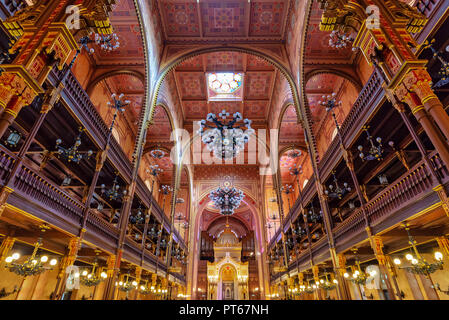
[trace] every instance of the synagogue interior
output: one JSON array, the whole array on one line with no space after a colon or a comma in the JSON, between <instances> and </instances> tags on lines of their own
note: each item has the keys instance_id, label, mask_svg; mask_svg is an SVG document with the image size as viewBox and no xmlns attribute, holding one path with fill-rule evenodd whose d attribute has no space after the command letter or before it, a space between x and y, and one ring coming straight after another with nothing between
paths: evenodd
<instances>
[{"instance_id":1,"label":"synagogue interior","mask_svg":"<svg viewBox=\"0 0 449 320\"><path fill-rule=\"evenodd\" d=\"M0 0L0 300L449 300L449 37L449 0Z\"/></svg>"}]
</instances>

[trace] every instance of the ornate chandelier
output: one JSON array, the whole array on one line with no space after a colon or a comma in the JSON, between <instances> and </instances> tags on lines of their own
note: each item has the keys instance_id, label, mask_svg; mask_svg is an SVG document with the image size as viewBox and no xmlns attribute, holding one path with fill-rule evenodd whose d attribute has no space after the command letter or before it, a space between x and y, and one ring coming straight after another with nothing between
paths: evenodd
<instances>
[{"instance_id":1,"label":"ornate chandelier","mask_svg":"<svg viewBox=\"0 0 449 320\"><path fill-rule=\"evenodd\" d=\"M215 157L219 159L230 159L234 158L244 149L245 145L249 140L251 135L255 132L251 127L252 120L244 119L242 124L239 125L235 124L243 119L242 115L238 112L234 113L232 120L225 121L230 114L224 110L217 116L212 113L208 113L206 120L199 120L200 129L197 133L201 134L203 143L207 145L209 151L212 151ZM208 125L206 121L210 122L214 125ZM247 130L241 130L246 126Z\"/></svg>"},{"instance_id":2,"label":"ornate chandelier","mask_svg":"<svg viewBox=\"0 0 449 320\"><path fill-rule=\"evenodd\" d=\"M120 186L118 183L118 175L116 175L113 182L113 186L109 189L106 190L106 188L105 184L101 184L101 192L107 196L110 200L119 200L123 198L127 193L127 191L125 190L120 190Z\"/></svg>"},{"instance_id":3,"label":"ornate chandelier","mask_svg":"<svg viewBox=\"0 0 449 320\"><path fill-rule=\"evenodd\" d=\"M336 49L340 49L345 48L351 45L351 47L354 40L354 39L347 35L339 31L333 30L329 36L329 46Z\"/></svg>"},{"instance_id":4,"label":"ornate chandelier","mask_svg":"<svg viewBox=\"0 0 449 320\"><path fill-rule=\"evenodd\" d=\"M364 161L377 160L382 160L383 149L382 146L382 139L379 137L376 138L377 146L374 143L372 137L369 132L368 130L369 126L365 126L361 129L366 132L367 136L367 140L369 141L370 145L367 156L363 152L363 146L361 145L358 146L358 150L360 151L359 157Z\"/></svg>"},{"instance_id":5,"label":"ornate chandelier","mask_svg":"<svg viewBox=\"0 0 449 320\"><path fill-rule=\"evenodd\" d=\"M101 282L105 280L108 276L106 272L102 271L98 274L98 272L96 272L97 262L96 260L94 264L93 265L92 270L90 273L88 270L84 270L81 274L82 275L77 274L80 278L80 282L84 285L89 287L98 285Z\"/></svg>"},{"instance_id":6,"label":"ornate chandelier","mask_svg":"<svg viewBox=\"0 0 449 320\"><path fill-rule=\"evenodd\" d=\"M56 143L56 149L57 149L56 153L58 157L62 157L64 159L69 162L73 162L77 164L83 159L87 159L88 160L93 153L92 150L87 151L87 153L85 152L80 152L78 149L81 144L81 135L84 130L86 130L81 127L79 129L79 133L75 140L74 145L68 148L65 148L61 146L62 140L57 138Z\"/></svg>"},{"instance_id":7,"label":"ornate chandelier","mask_svg":"<svg viewBox=\"0 0 449 320\"><path fill-rule=\"evenodd\" d=\"M408 272L428 276L438 270L442 269L443 263L443 254L438 251L434 253L435 262L431 263L427 261L421 255L418 251L416 245L416 241L409 231L410 229L406 224L405 228L413 251L416 254L414 255L410 253L405 255L406 260L410 261L410 266L400 267L399 266L403 262L398 258L396 258L392 261L400 268L406 269Z\"/></svg>"},{"instance_id":8,"label":"ornate chandelier","mask_svg":"<svg viewBox=\"0 0 449 320\"><path fill-rule=\"evenodd\" d=\"M47 270L51 270L52 268L44 265L48 262L48 256L44 255L40 257L36 255L39 248L42 244L42 238L39 238L35 245L32 255L27 260L20 264L13 262L20 258L20 254L16 253L10 256L5 259L6 265L5 267L9 269L9 271L25 277L30 276L37 275ZM56 259L51 259L49 263L50 266L54 266L58 263Z\"/></svg>"},{"instance_id":9,"label":"ornate chandelier","mask_svg":"<svg viewBox=\"0 0 449 320\"><path fill-rule=\"evenodd\" d=\"M333 198L338 199L342 199L342 198L346 193L351 191L351 189L345 181L343 184L343 188L339 187L338 181L335 175L335 171L332 172L332 173L335 186L331 185L328 186L329 190L325 190L325 194L330 197Z\"/></svg>"},{"instance_id":10,"label":"ornate chandelier","mask_svg":"<svg viewBox=\"0 0 449 320\"><path fill-rule=\"evenodd\" d=\"M231 188L227 187L223 188L219 187L212 191L209 196L214 203L215 207L219 209L222 215L232 215L236 209L240 206L241 201L244 197L244 192L234 187Z\"/></svg>"},{"instance_id":11,"label":"ornate chandelier","mask_svg":"<svg viewBox=\"0 0 449 320\"><path fill-rule=\"evenodd\" d=\"M125 292L128 292L138 287L138 285L137 281L130 279L130 278L129 274L126 274L124 279L115 283L116 286L118 286L118 289Z\"/></svg>"},{"instance_id":12,"label":"ornate chandelier","mask_svg":"<svg viewBox=\"0 0 449 320\"><path fill-rule=\"evenodd\" d=\"M161 149L157 148L152 150L151 149L150 154L151 156L156 159L160 159L164 157L166 153Z\"/></svg>"},{"instance_id":13,"label":"ornate chandelier","mask_svg":"<svg viewBox=\"0 0 449 320\"><path fill-rule=\"evenodd\" d=\"M89 48L89 44L93 43L97 44L101 49L105 51L110 52L120 47L120 43L117 35L114 33L107 35L91 32L90 31L89 35L80 38L78 42L85 50L91 54L95 52L95 48Z\"/></svg>"}]
</instances>

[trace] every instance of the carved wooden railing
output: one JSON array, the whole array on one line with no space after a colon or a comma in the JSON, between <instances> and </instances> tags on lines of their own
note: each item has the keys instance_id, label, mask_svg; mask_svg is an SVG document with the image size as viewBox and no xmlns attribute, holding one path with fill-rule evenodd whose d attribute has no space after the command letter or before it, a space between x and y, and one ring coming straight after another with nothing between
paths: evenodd
<instances>
[{"instance_id":1,"label":"carved wooden railing","mask_svg":"<svg viewBox=\"0 0 449 320\"><path fill-rule=\"evenodd\" d=\"M11 170L16 157L12 152L1 146L0 151L0 183L3 185Z\"/></svg>"},{"instance_id":2,"label":"carved wooden railing","mask_svg":"<svg viewBox=\"0 0 449 320\"><path fill-rule=\"evenodd\" d=\"M79 225L81 223L83 208L84 208L83 204L61 190L55 185L48 181L48 180L32 170L22 165L17 174L13 186L14 192L19 192L25 197L30 199L34 202L36 202L46 209L51 210L63 217L72 221L76 221Z\"/></svg>"},{"instance_id":3,"label":"carved wooden railing","mask_svg":"<svg viewBox=\"0 0 449 320\"><path fill-rule=\"evenodd\" d=\"M91 211L90 210L87 218L86 227L87 231L96 235L101 235L102 238L109 240L115 248L118 242L119 234L120 234L120 230L114 226Z\"/></svg>"},{"instance_id":4,"label":"carved wooden railing","mask_svg":"<svg viewBox=\"0 0 449 320\"><path fill-rule=\"evenodd\" d=\"M89 134L96 140L97 144L104 148L108 134L109 129L91 101L88 95L75 77L70 71L64 81L64 89L62 93L62 96L72 111L78 118L84 127L88 129ZM110 150L108 154L108 157L121 174L127 183L130 183L132 172L132 165L127 156L113 136L112 136L109 143ZM61 71L54 69L50 74L49 79L54 86L61 79L66 71L66 67Z\"/></svg>"},{"instance_id":5,"label":"carved wooden railing","mask_svg":"<svg viewBox=\"0 0 449 320\"><path fill-rule=\"evenodd\" d=\"M322 254L327 251L328 251L328 240L326 234L323 234L321 238L316 242L312 244L312 256L315 257L316 257Z\"/></svg>"}]
</instances>

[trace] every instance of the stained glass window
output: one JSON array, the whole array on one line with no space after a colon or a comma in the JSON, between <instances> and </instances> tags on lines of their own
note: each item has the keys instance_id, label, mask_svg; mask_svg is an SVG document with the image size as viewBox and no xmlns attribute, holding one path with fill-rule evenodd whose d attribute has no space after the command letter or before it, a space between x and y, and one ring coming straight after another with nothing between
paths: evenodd
<instances>
[{"instance_id":1,"label":"stained glass window","mask_svg":"<svg viewBox=\"0 0 449 320\"><path fill-rule=\"evenodd\" d=\"M207 76L208 85L209 89L209 100L219 100L240 99L241 97L240 89L241 89L243 82L243 73L221 72L223 73L209 73Z\"/></svg>"}]
</instances>

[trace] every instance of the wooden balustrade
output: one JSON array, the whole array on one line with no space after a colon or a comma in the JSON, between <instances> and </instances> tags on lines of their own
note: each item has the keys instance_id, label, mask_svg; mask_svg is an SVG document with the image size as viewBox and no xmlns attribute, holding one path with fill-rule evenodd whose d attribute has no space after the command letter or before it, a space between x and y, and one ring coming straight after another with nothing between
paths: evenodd
<instances>
[{"instance_id":1,"label":"wooden balustrade","mask_svg":"<svg viewBox=\"0 0 449 320\"><path fill-rule=\"evenodd\" d=\"M20 192L22 196L31 199L35 202L39 203L43 208L52 210L59 215L69 220L75 221L80 225L82 217L83 204L61 190L56 186L40 175L32 170L24 166L22 166L19 170L13 185L14 192Z\"/></svg>"},{"instance_id":2,"label":"wooden balustrade","mask_svg":"<svg viewBox=\"0 0 449 320\"><path fill-rule=\"evenodd\" d=\"M64 89L61 94L64 100L72 111L81 122L82 126L88 130L88 134L92 137L101 148L104 148L109 131L109 129L91 101L89 97L71 71L64 81ZM131 180L132 170L132 165L127 156L113 136L111 136L109 144L110 150L107 156L123 177L125 181L129 184ZM62 78L66 68L61 71L55 69L50 73L49 80L54 85Z\"/></svg>"}]
</instances>

